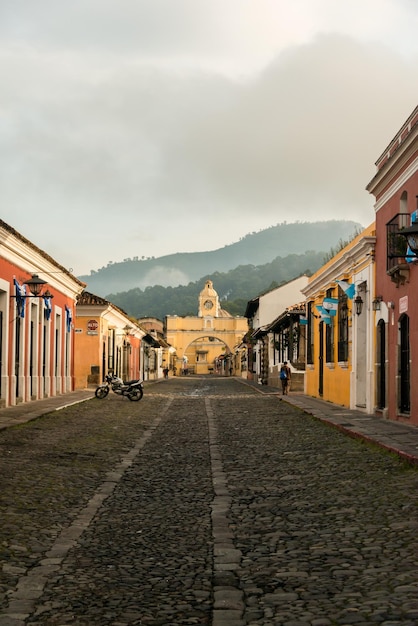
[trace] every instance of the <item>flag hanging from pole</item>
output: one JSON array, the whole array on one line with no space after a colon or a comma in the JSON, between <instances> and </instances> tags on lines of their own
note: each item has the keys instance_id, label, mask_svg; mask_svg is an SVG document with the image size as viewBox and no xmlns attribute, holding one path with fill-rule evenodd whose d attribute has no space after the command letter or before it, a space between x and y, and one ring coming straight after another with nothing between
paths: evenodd
<instances>
[{"instance_id":1,"label":"flag hanging from pole","mask_svg":"<svg viewBox=\"0 0 418 626\"><path fill-rule=\"evenodd\" d=\"M324 297L322 306L331 316L335 316L337 312L339 303L338 299L334 298L325 298Z\"/></svg>"},{"instance_id":2,"label":"flag hanging from pole","mask_svg":"<svg viewBox=\"0 0 418 626\"><path fill-rule=\"evenodd\" d=\"M300 314L299 317L299 324L302 325L306 325L308 324L308 320L307 319L306 314Z\"/></svg>"},{"instance_id":3,"label":"flag hanging from pole","mask_svg":"<svg viewBox=\"0 0 418 626\"><path fill-rule=\"evenodd\" d=\"M331 316L328 311L325 310L322 305L317 305L316 308L320 314L321 321L322 321L327 324L330 324L331 322Z\"/></svg>"},{"instance_id":4,"label":"flag hanging from pole","mask_svg":"<svg viewBox=\"0 0 418 626\"><path fill-rule=\"evenodd\" d=\"M341 288L347 296L347 297L351 299L354 297L355 293L355 287L354 283L348 283L345 281L337 280L336 282Z\"/></svg>"},{"instance_id":5,"label":"flag hanging from pole","mask_svg":"<svg viewBox=\"0 0 418 626\"><path fill-rule=\"evenodd\" d=\"M20 285L18 281L14 277L14 284L16 292L16 299L17 313L19 318L24 318L25 314L26 290L26 285Z\"/></svg>"},{"instance_id":6,"label":"flag hanging from pole","mask_svg":"<svg viewBox=\"0 0 418 626\"><path fill-rule=\"evenodd\" d=\"M71 332L72 316L72 311L66 304L65 308L66 314L66 328L67 332Z\"/></svg>"},{"instance_id":7,"label":"flag hanging from pole","mask_svg":"<svg viewBox=\"0 0 418 626\"><path fill-rule=\"evenodd\" d=\"M42 296L44 301L44 306L45 316L46 320L49 320L51 315L52 309L51 298L46 296Z\"/></svg>"}]
</instances>

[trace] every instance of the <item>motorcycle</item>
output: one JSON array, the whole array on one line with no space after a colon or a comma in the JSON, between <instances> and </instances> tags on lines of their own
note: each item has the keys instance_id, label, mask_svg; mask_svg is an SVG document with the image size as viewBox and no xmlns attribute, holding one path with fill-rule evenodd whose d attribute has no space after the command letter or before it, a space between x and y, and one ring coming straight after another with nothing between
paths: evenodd
<instances>
[{"instance_id":1,"label":"motorcycle","mask_svg":"<svg viewBox=\"0 0 418 626\"><path fill-rule=\"evenodd\" d=\"M143 396L143 382L140 380L133 380L124 382L121 378L114 375L109 374L105 376L105 381L95 389L95 395L97 399L104 399L108 394L111 389L115 394L125 396L132 401L139 401Z\"/></svg>"}]
</instances>

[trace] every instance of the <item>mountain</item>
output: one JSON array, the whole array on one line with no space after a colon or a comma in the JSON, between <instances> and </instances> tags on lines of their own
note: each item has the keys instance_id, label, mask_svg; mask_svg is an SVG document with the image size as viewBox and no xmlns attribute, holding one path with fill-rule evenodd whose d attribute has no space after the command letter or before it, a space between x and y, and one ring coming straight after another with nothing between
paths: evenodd
<instances>
[{"instance_id":1,"label":"mountain","mask_svg":"<svg viewBox=\"0 0 418 626\"><path fill-rule=\"evenodd\" d=\"M87 284L87 290L97 295L105 297L112 293L119 293L137 288L144 289L150 286L159 285L163 287L173 287L199 280L203 276L212 275L216 272L227 272L242 265L262 265L270 262L279 256L283 257L292 254L303 254L307 250L320 252L327 251L340 242L351 238L355 231L362 230L362 226L352 221L342 220L332 220L319 222L308 222L282 223L260 231L250 233L237 242L212 251L189 253L178 253L155 258L142 258L136 257L116 263L111 262L106 266L78 278Z\"/></svg>"},{"instance_id":2,"label":"mountain","mask_svg":"<svg viewBox=\"0 0 418 626\"><path fill-rule=\"evenodd\" d=\"M248 302L254 298L296 278L303 275L309 276L324 264L324 253L311 251L304 254L290 254L285 257L277 257L273 262L262 265L241 265L228 272L213 272L195 282L175 287L163 287L159 285L147 287L143 290L136 288L125 292L109 295L108 299L133 317L139 319L143 317L155 317L161 320L167 315L197 315L197 309L198 297L207 279L211 279L222 303L222 308L234 315L244 315Z\"/></svg>"},{"instance_id":3,"label":"mountain","mask_svg":"<svg viewBox=\"0 0 418 626\"><path fill-rule=\"evenodd\" d=\"M220 298L222 308L226 310L233 315L243 315L249 300L269 290L304 274L309 275L318 269L324 262L324 252L309 251L301 255L292 254L285 257L278 257L270 263L258 266L250 265L241 265L227 273L213 272L194 282L185 285L175 287L149 286L142 290L138 288L108 296L109 301L123 309L127 314L138 319L142 317L155 317L162 320L167 315L176 315L180 316L197 315L198 297L207 279L211 279Z\"/></svg>"}]
</instances>

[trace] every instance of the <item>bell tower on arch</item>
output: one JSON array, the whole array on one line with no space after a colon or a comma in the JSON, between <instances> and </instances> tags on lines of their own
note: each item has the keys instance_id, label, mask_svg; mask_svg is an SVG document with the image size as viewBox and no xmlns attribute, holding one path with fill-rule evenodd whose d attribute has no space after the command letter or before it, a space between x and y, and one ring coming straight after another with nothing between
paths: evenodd
<instances>
[{"instance_id":1,"label":"bell tower on arch","mask_svg":"<svg viewBox=\"0 0 418 626\"><path fill-rule=\"evenodd\" d=\"M204 287L199 295L198 312L198 317L205 317L209 316L214 317L219 317L220 308L219 301L219 297L217 293L213 287L213 283L211 280L207 280Z\"/></svg>"}]
</instances>

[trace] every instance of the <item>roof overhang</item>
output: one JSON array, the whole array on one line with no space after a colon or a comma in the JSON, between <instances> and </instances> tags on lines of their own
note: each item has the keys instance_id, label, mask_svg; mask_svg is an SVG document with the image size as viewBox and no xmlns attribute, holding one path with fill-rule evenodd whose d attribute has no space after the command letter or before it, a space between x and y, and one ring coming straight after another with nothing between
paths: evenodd
<instances>
[{"instance_id":1,"label":"roof overhang","mask_svg":"<svg viewBox=\"0 0 418 626\"><path fill-rule=\"evenodd\" d=\"M248 301L246 309L244 315L244 317L248 319L252 318L259 307L259 297L258 297Z\"/></svg>"}]
</instances>

